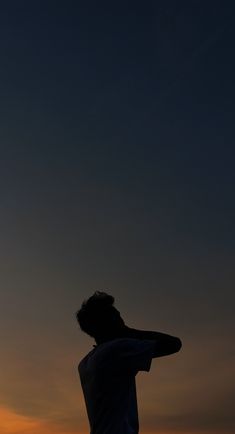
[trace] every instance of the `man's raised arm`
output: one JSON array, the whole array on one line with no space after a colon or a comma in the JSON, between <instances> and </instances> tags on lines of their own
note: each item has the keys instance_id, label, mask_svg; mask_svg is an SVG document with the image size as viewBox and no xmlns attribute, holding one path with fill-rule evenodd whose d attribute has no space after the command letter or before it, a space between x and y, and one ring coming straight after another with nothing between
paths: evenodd
<instances>
[{"instance_id":1,"label":"man's raised arm","mask_svg":"<svg viewBox=\"0 0 235 434\"><path fill-rule=\"evenodd\" d=\"M163 333L152 331L142 330L138 330L125 326L125 337L136 339L147 340L152 340L156 341L155 351L153 357L157 357L166 356L177 352L181 349L182 345L181 341L178 337L174 337L170 335Z\"/></svg>"}]
</instances>

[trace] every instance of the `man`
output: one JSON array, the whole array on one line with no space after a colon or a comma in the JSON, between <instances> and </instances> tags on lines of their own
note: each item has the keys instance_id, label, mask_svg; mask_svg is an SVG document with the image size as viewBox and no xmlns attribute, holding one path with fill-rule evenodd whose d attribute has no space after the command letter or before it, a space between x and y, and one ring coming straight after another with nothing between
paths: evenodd
<instances>
[{"instance_id":1,"label":"man","mask_svg":"<svg viewBox=\"0 0 235 434\"><path fill-rule=\"evenodd\" d=\"M102 291L97 291L88 299L83 302L80 310L75 314L82 331L94 338L96 342L93 349L79 362L78 369L90 426L90 434L138 434L139 428L135 376L140 371L150 371L152 358L169 355L179 351L182 345L180 339L166 334L152 331L137 330L126 326L118 311L114 306L114 297Z\"/></svg>"}]
</instances>

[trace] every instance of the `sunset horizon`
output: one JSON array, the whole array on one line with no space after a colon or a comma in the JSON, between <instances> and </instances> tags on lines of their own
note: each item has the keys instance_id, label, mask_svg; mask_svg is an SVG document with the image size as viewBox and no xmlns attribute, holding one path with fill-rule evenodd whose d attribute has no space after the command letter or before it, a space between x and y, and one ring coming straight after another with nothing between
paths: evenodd
<instances>
[{"instance_id":1,"label":"sunset horizon","mask_svg":"<svg viewBox=\"0 0 235 434\"><path fill-rule=\"evenodd\" d=\"M153 358L150 371L139 370L136 379L139 422L139 434L235 434L235 422L233 405L235 369L233 344L235 336L234 317L235 285L235 172L234 121L235 81L233 52L235 43L234 20L235 5L227 1L144 1L137 0L89 2L61 1L14 1L0 4L1 99L0 144L1 227L0 236L0 299L2 310L0 317L1 348L0 405L0 434L90 434L90 428L77 365L93 348L95 340L79 328L75 313L95 291L104 290L115 298L115 305L128 327L168 334L182 340L182 349L176 354Z\"/></svg>"}]
</instances>

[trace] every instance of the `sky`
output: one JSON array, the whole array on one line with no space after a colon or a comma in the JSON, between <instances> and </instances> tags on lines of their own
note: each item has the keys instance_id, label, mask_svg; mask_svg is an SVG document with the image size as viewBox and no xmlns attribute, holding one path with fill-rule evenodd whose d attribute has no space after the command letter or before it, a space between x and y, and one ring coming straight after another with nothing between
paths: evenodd
<instances>
[{"instance_id":1,"label":"sky","mask_svg":"<svg viewBox=\"0 0 235 434\"><path fill-rule=\"evenodd\" d=\"M77 367L79 361L93 348L94 340L80 331L74 313L95 290L104 290L115 296L115 303L128 327L165 332L181 338L183 346L179 353L153 360L150 373L141 372L136 376L141 434L232 434L235 430L233 409L234 395L234 284L235 229L234 112L235 108L234 5L229 1L128 1L12 1L0 4L0 156L0 226L0 332L1 336L0 415L0 434L88 434L89 428Z\"/></svg>"}]
</instances>

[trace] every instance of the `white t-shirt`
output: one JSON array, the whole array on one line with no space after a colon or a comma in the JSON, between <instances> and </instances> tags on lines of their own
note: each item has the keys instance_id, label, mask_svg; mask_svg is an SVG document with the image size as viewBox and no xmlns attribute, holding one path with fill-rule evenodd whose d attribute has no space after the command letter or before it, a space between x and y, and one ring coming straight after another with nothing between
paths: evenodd
<instances>
[{"instance_id":1,"label":"white t-shirt","mask_svg":"<svg viewBox=\"0 0 235 434\"><path fill-rule=\"evenodd\" d=\"M156 344L154 340L143 340L128 338L119 338L101 344L96 347L87 354L79 363L78 368L90 426L90 434L137 434L139 430L138 412L136 390L135 375L140 371L148 371L150 370L154 349Z\"/></svg>"}]
</instances>

